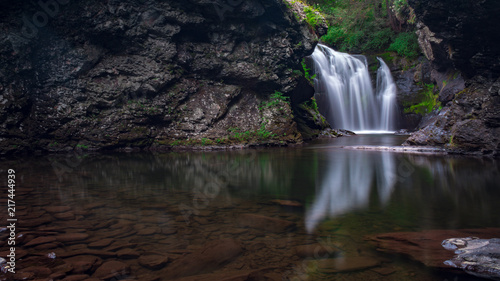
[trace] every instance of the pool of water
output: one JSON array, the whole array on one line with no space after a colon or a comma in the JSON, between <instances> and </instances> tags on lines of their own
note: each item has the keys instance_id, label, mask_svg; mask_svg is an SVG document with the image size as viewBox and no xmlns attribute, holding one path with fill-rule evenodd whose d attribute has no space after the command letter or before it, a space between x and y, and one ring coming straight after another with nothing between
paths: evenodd
<instances>
[{"instance_id":1,"label":"pool of water","mask_svg":"<svg viewBox=\"0 0 500 281\"><path fill-rule=\"evenodd\" d=\"M86 154L54 155L2 161L0 170L7 183L7 169L14 169L16 176L16 275L1 273L0 280L50 280L170 280L281 280L477 280L470 276L427 267L405 256L381 252L367 237L381 233L449 229L500 227L500 215L498 211L500 171L497 160L447 156L439 156L345 149L345 146L368 145L392 146L401 144L405 137L388 135L360 135L332 140L319 140L299 148L246 150L225 152L176 152L161 154L140 153L128 154ZM8 260L10 230L1 225L0 256ZM7 226L7 187L3 189L0 219Z\"/></svg>"}]
</instances>

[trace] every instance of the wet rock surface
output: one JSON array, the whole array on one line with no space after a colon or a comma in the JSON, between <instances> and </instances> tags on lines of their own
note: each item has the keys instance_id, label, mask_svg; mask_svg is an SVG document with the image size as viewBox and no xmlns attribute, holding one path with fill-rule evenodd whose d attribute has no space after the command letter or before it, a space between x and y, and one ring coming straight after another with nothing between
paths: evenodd
<instances>
[{"instance_id":1,"label":"wet rock surface","mask_svg":"<svg viewBox=\"0 0 500 281\"><path fill-rule=\"evenodd\" d=\"M453 260L454 253L446 249L441 244L450 237L470 236L486 238L492 238L498 236L500 229L496 228L487 228L483 229L442 230L431 230L419 232L402 232L386 233L367 237L368 240L373 241L377 246L377 250L395 254L403 254L430 267L445 269L452 269L451 263L445 261Z\"/></svg>"},{"instance_id":2,"label":"wet rock surface","mask_svg":"<svg viewBox=\"0 0 500 281\"><path fill-rule=\"evenodd\" d=\"M301 142L302 137L293 118L291 105L284 103L280 109L261 107L276 90L292 97L292 103L307 101L312 95L312 88L303 77L294 75L293 70L301 70L300 59L312 53L317 37L326 30L311 31L304 22L299 22L282 0L234 2L229 3L193 0L181 2L149 0L140 4L135 1L113 1L103 4L99 1L56 3L57 9L41 29L34 25L30 17L38 12L45 14L37 3L9 1L1 3L0 43L0 53L4 62L0 69L0 154L19 151L47 151L130 150L145 149L158 150L197 145L207 147L230 135L229 129L238 128L240 132L257 132L261 127L277 137L260 140L266 143L283 144ZM236 138L222 143L228 146L243 142ZM65 219L73 219L67 213ZM293 112L298 115L308 112Z\"/></svg>"},{"instance_id":3,"label":"wet rock surface","mask_svg":"<svg viewBox=\"0 0 500 281\"><path fill-rule=\"evenodd\" d=\"M472 275L495 280L500 280L500 238L486 239L481 239L474 237L468 237L466 238L450 238L443 241L442 246L448 250L454 251L456 255L451 259L446 261L445 263L453 267L459 268Z\"/></svg>"},{"instance_id":4,"label":"wet rock surface","mask_svg":"<svg viewBox=\"0 0 500 281\"><path fill-rule=\"evenodd\" d=\"M498 156L500 150L500 112L498 109L500 105L500 97L495 90L495 86L498 82L492 83L483 79L477 79L475 84L471 85L463 91L457 94L451 103L428 121L429 125L426 126L412 135L405 143L407 145L422 145L443 146L452 152L459 153L469 153Z\"/></svg>"}]
</instances>

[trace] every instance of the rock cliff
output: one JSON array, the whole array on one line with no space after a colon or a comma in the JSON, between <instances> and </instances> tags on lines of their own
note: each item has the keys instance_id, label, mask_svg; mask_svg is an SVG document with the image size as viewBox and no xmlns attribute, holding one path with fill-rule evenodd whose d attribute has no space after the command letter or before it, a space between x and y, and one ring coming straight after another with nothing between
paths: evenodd
<instances>
[{"instance_id":1,"label":"rock cliff","mask_svg":"<svg viewBox=\"0 0 500 281\"><path fill-rule=\"evenodd\" d=\"M316 32L300 21L282 0L208 1L203 0L169 1L148 0L142 1L96 1L43 0L38 2L3 1L0 5L0 54L2 58L0 69L0 151L4 153L23 150L38 151L55 151L117 149L158 149L181 145L231 144L252 139L272 143L294 143L302 141L302 137L294 120L292 106L307 100L314 93L306 80L296 70L301 70L300 59L312 53L317 39ZM291 96L290 104L283 96Z\"/></svg>"},{"instance_id":2,"label":"rock cliff","mask_svg":"<svg viewBox=\"0 0 500 281\"><path fill-rule=\"evenodd\" d=\"M421 124L423 128L411 136L405 144L409 145L425 145L446 146L451 152L495 155L499 155L500 149L500 49L500 34L497 29L500 23L500 2L493 0L467 1L466 0L452 1L409 0L408 3L414 8L418 23L419 44L427 58L432 62L431 78L438 88L442 110L426 120Z\"/></svg>"}]
</instances>

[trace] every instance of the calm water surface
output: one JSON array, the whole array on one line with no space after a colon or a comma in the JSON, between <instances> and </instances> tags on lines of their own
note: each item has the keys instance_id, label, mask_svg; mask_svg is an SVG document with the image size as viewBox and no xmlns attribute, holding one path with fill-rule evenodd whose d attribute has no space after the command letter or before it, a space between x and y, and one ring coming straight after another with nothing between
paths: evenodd
<instances>
[{"instance_id":1,"label":"calm water surface","mask_svg":"<svg viewBox=\"0 0 500 281\"><path fill-rule=\"evenodd\" d=\"M500 227L500 211L499 166L496 160L445 156L436 156L342 149L344 145L400 145L405 137L363 135L315 142L301 148L249 150L226 152L177 152L162 154L93 154L78 153L66 156L50 156L3 161L0 167L6 180L7 169L15 169L17 182L16 197L17 232L18 236L16 276L2 274L0 280L13 280L17 278L67 280L169 280L179 278L183 280L216 280L241 275L241 280L477 280L466 275L455 275L428 268L403 256L380 253L365 237L379 233L441 229ZM6 257L8 232L4 227L1 233L1 257ZM0 218L6 223L6 192L4 188ZM342 269L324 264L337 264L343 260L353 263ZM309 252L300 246L313 244Z\"/></svg>"}]
</instances>

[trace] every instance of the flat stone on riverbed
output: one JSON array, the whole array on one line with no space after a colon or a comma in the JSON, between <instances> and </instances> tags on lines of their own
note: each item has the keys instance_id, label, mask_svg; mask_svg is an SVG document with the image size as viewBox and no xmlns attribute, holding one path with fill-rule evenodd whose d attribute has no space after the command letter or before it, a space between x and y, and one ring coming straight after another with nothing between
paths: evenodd
<instances>
[{"instance_id":1,"label":"flat stone on riverbed","mask_svg":"<svg viewBox=\"0 0 500 281\"><path fill-rule=\"evenodd\" d=\"M261 215L251 214L242 214L239 218L239 227L246 227L258 229L278 233L285 232L296 228L296 223L288 221L265 216Z\"/></svg>"},{"instance_id":2,"label":"flat stone on riverbed","mask_svg":"<svg viewBox=\"0 0 500 281\"><path fill-rule=\"evenodd\" d=\"M105 239L104 239L90 243L89 246L91 248L103 248L109 246L114 240L115 239L107 238Z\"/></svg>"},{"instance_id":3,"label":"flat stone on riverbed","mask_svg":"<svg viewBox=\"0 0 500 281\"><path fill-rule=\"evenodd\" d=\"M109 279L114 277L118 277L126 275L130 272L130 268L127 264L117 261L108 261L101 265L95 272L92 277L99 278L103 280Z\"/></svg>"},{"instance_id":4,"label":"flat stone on riverbed","mask_svg":"<svg viewBox=\"0 0 500 281\"><path fill-rule=\"evenodd\" d=\"M30 247L42 244L50 243L55 241L57 240L56 237L52 236L49 236L45 237L39 237L35 238L24 245L27 247Z\"/></svg>"},{"instance_id":5,"label":"flat stone on riverbed","mask_svg":"<svg viewBox=\"0 0 500 281\"><path fill-rule=\"evenodd\" d=\"M314 244L297 246L295 249L297 256L304 258L310 257L319 259L320 258L324 258L331 257L339 253L339 250L336 249L332 247L324 245L317 243L319 244Z\"/></svg>"},{"instance_id":6,"label":"flat stone on riverbed","mask_svg":"<svg viewBox=\"0 0 500 281\"><path fill-rule=\"evenodd\" d=\"M68 242L81 241L86 239L90 236L88 234L84 233L68 233L64 234L58 235L55 237L57 241L62 242Z\"/></svg>"},{"instance_id":7,"label":"flat stone on riverbed","mask_svg":"<svg viewBox=\"0 0 500 281\"><path fill-rule=\"evenodd\" d=\"M170 265L163 270L161 275L167 280L173 280L178 278L211 272L221 267L238 256L243 252L243 249L237 241L230 239L223 239L210 242L204 245L202 248L195 252L186 255L176 260Z\"/></svg>"},{"instance_id":8,"label":"flat stone on riverbed","mask_svg":"<svg viewBox=\"0 0 500 281\"><path fill-rule=\"evenodd\" d=\"M52 213L63 213L68 211L72 209L68 206L49 206L44 208L47 212Z\"/></svg>"},{"instance_id":9,"label":"flat stone on riverbed","mask_svg":"<svg viewBox=\"0 0 500 281\"><path fill-rule=\"evenodd\" d=\"M347 272L358 271L374 267L380 265L380 261L374 258L368 257L341 257L337 258L331 259L326 259L317 261L318 271L325 273L334 273Z\"/></svg>"},{"instance_id":10,"label":"flat stone on riverbed","mask_svg":"<svg viewBox=\"0 0 500 281\"><path fill-rule=\"evenodd\" d=\"M147 268L155 270L164 267L168 261L168 257L166 256L151 254L152 255L147 255L139 257L138 261L140 265L141 265Z\"/></svg>"}]
</instances>

